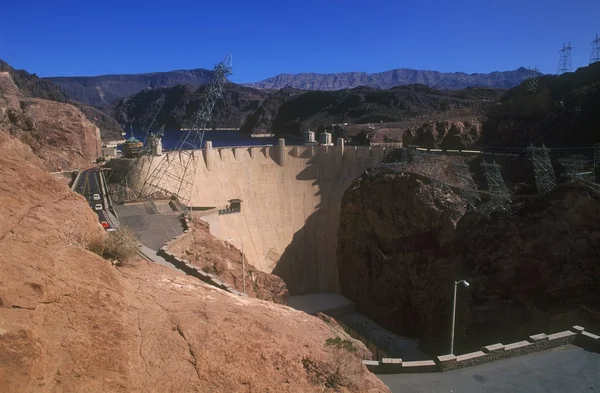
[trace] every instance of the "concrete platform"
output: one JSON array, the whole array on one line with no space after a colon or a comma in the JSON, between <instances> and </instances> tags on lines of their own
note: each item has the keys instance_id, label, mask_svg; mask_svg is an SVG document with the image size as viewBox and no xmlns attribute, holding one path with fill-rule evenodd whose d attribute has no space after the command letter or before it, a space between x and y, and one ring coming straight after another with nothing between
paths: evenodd
<instances>
[{"instance_id":1,"label":"concrete platform","mask_svg":"<svg viewBox=\"0 0 600 393\"><path fill-rule=\"evenodd\" d=\"M600 354L571 345L555 349L493 362L471 367L445 372L418 374L390 374L377 376L395 393L434 393L459 392L463 393L486 392L545 393L578 393L600 391Z\"/></svg>"},{"instance_id":2,"label":"concrete platform","mask_svg":"<svg viewBox=\"0 0 600 393\"><path fill-rule=\"evenodd\" d=\"M153 204L144 202L114 206L119 218L120 224L130 227L133 231L139 235L139 241L150 249L156 251L166 243L183 232L178 213L171 210L168 205L168 201L158 201Z\"/></svg>"},{"instance_id":3,"label":"concrete platform","mask_svg":"<svg viewBox=\"0 0 600 393\"><path fill-rule=\"evenodd\" d=\"M290 296L288 302L288 306L298 310L303 311L309 314L315 314L319 312L330 314L340 314L352 312L355 310L355 306L353 302L341 295L334 293L321 293L319 294L315 294L294 296Z\"/></svg>"}]
</instances>

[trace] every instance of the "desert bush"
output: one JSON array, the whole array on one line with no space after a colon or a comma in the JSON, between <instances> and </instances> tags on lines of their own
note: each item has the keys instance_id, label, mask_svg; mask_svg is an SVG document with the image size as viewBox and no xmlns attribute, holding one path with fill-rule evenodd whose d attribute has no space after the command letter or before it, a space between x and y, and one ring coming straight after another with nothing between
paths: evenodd
<instances>
[{"instance_id":1,"label":"desert bush","mask_svg":"<svg viewBox=\"0 0 600 393\"><path fill-rule=\"evenodd\" d=\"M135 257L138 251L138 240L136 235L129 227L120 227L118 229L103 236L97 236L91 239L90 240L87 245L87 249L108 260L111 260L117 266L122 265Z\"/></svg>"},{"instance_id":2,"label":"desert bush","mask_svg":"<svg viewBox=\"0 0 600 393\"><path fill-rule=\"evenodd\" d=\"M336 349L342 349L351 352L356 352L357 350L356 346L355 345L352 341L346 340L341 339L338 335L334 338L328 338L325 343L326 346Z\"/></svg>"}]
</instances>

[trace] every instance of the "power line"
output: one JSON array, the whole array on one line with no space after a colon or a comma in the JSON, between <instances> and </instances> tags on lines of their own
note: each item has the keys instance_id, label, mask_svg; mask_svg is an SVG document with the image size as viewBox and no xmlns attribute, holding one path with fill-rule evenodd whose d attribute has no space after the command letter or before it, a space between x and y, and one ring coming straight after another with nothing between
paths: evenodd
<instances>
[{"instance_id":1,"label":"power line","mask_svg":"<svg viewBox=\"0 0 600 393\"><path fill-rule=\"evenodd\" d=\"M491 163L486 163L484 160L481 164L487 183L490 196L489 207L492 210L505 210L507 206L511 203L510 193L503 179L500 170L500 166L495 161Z\"/></svg>"},{"instance_id":2,"label":"power line","mask_svg":"<svg viewBox=\"0 0 600 393\"><path fill-rule=\"evenodd\" d=\"M558 52L560 53L560 57L558 66L557 70L557 74L561 74L572 71L571 56L571 52L573 48L570 42L566 47L563 42L562 48Z\"/></svg>"}]
</instances>

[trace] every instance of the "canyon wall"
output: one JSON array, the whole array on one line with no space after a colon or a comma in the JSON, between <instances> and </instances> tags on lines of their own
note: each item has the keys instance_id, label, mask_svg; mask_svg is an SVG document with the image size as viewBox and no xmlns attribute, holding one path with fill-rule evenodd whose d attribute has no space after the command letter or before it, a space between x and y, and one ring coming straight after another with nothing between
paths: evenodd
<instances>
[{"instance_id":1,"label":"canyon wall","mask_svg":"<svg viewBox=\"0 0 600 393\"><path fill-rule=\"evenodd\" d=\"M511 211L497 212L490 216L476 212L466 212L464 200L453 191L405 168L405 173L385 170L362 176L348 189L343 199L338 242L337 264L339 269L341 294L356 303L358 311L393 332L421 339L421 349L436 354L448 353L454 280L466 279L471 284L468 289L459 287L455 344L458 352L476 349L492 342L513 342L536 331L558 331L576 324L593 327L600 326L600 271L597 264L600 251L600 194L586 185L575 183L561 185L548 194L514 206Z\"/></svg>"},{"instance_id":2,"label":"canyon wall","mask_svg":"<svg viewBox=\"0 0 600 393\"><path fill-rule=\"evenodd\" d=\"M241 199L241 213L203 215L203 219L211 224L211 233L224 240L230 239L233 244L244 251L249 263L265 273L273 273L283 278L291 294L299 294L321 292L338 292L336 261L336 242L341 198L346 188L359 176L376 161L381 162L387 153L385 148L330 146L273 146L212 149L211 143L207 142L207 149L195 151L197 167L191 199L191 206L225 208L231 199ZM159 187L172 192L177 189L177 184L165 178ZM165 157L155 157L149 166L154 169L162 159L177 160L177 156L171 153Z\"/></svg>"}]
</instances>

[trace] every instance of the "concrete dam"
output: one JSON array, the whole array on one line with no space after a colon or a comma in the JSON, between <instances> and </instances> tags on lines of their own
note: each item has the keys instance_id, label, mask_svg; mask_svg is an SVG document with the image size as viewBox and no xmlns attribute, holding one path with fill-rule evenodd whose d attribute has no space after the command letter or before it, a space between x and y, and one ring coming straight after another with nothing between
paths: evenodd
<instances>
[{"instance_id":1,"label":"concrete dam","mask_svg":"<svg viewBox=\"0 0 600 393\"><path fill-rule=\"evenodd\" d=\"M336 248L341 200L344 192L355 179L376 163L381 161L391 149L383 147L345 147L341 139L336 146L286 146L281 139L278 146L233 147L213 149L211 142L206 142L205 149L197 150L195 175L190 204L201 218L210 224L211 233L222 240L229 240L238 248L243 248L247 261L262 271L280 276L286 283L291 294L303 294L323 292L340 292L336 263ZM167 157L157 156L147 160L140 160L146 167L137 169L136 173L150 173L162 159L178 159L176 152L168 152ZM222 214L232 199L241 200L241 210L228 214ZM159 188L173 193L178 189L175 183L164 179ZM132 176L130 184L140 186L144 176Z\"/></svg>"}]
</instances>

